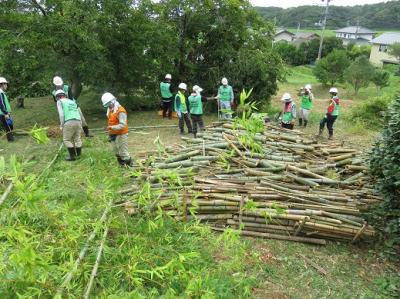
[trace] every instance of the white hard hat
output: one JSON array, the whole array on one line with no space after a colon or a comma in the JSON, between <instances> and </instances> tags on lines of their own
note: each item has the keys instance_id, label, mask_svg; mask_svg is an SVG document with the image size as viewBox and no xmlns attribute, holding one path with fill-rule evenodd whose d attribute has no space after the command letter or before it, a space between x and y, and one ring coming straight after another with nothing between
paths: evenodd
<instances>
[{"instance_id":1,"label":"white hard hat","mask_svg":"<svg viewBox=\"0 0 400 299\"><path fill-rule=\"evenodd\" d=\"M193 86L193 91L196 92L202 92L203 90L200 86L196 85Z\"/></svg>"},{"instance_id":2,"label":"white hard hat","mask_svg":"<svg viewBox=\"0 0 400 299\"><path fill-rule=\"evenodd\" d=\"M329 93L338 93L338 89L334 87L332 87L331 89L330 87Z\"/></svg>"},{"instance_id":3,"label":"white hard hat","mask_svg":"<svg viewBox=\"0 0 400 299\"><path fill-rule=\"evenodd\" d=\"M64 90L60 89L55 92L55 96L57 97L61 95L66 95Z\"/></svg>"},{"instance_id":4,"label":"white hard hat","mask_svg":"<svg viewBox=\"0 0 400 299\"><path fill-rule=\"evenodd\" d=\"M221 82L223 85L227 85L228 83L228 82L227 78L223 77L225 78L222 78Z\"/></svg>"},{"instance_id":5,"label":"white hard hat","mask_svg":"<svg viewBox=\"0 0 400 299\"><path fill-rule=\"evenodd\" d=\"M313 89L312 88L311 84L306 84L304 88L309 90Z\"/></svg>"},{"instance_id":6,"label":"white hard hat","mask_svg":"<svg viewBox=\"0 0 400 299\"><path fill-rule=\"evenodd\" d=\"M7 83L8 84L7 80L5 79L7 78L1 77L0 78L0 84Z\"/></svg>"},{"instance_id":7,"label":"white hard hat","mask_svg":"<svg viewBox=\"0 0 400 299\"><path fill-rule=\"evenodd\" d=\"M107 107L110 102L116 99L111 93L107 92L103 94L101 98L102 103L104 107Z\"/></svg>"},{"instance_id":8,"label":"white hard hat","mask_svg":"<svg viewBox=\"0 0 400 299\"><path fill-rule=\"evenodd\" d=\"M281 101L287 102L291 101L291 95L288 93L284 93L281 99Z\"/></svg>"},{"instance_id":9,"label":"white hard hat","mask_svg":"<svg viewBox=\"0 0 400 299\"><path fill-rule=\"evenodd\" d=\"M178 86L179 89L187 90L187 85L184 83L180 83Z\"/></svg>"},{"instance_id":10,"label":"white hard hat","mask_svg":"<svg viewBox=\"0 0 400 299\"><path fill-rule=\"evenodd\" d=\"M165 79L172 79L172 78L171 74L166 74Z\"/></svg>"},{"instance_id":11,"label":"white hard hat","mask_svg":"<svg viewBox=\"0 0 400 299\"><path fill-rule=\"evenodd\" d=\"M56 75L53 79L53 84L57 86L59 86L63 85L63 81L61 77L57 76Z\"/></svg>"}]
</instances>

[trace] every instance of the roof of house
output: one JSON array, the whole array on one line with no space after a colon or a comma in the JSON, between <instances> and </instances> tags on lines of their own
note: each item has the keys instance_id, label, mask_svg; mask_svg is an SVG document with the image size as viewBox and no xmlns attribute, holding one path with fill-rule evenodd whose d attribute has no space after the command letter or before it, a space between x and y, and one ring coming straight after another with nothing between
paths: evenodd
<instances>
[{"instance_id":1,"label":"roof of house","mask_svg":"<svg viewBox=\"0 0 400 299\"><path fill-rule=\"evenodd\" d=\"M302 39L319 38L320 36L318 34L310 32L297 32L295 35L295 39Z\"/></svg>"},{"instance_id":2,"label":"roof of house","mask_svg":"<svg viewBox=\"0 0 400 299\"><path fill-rule=\"evenodd\" d=\"M275 32L275 36L280 35L278 34L286 33L290 35L294 36L295 34L285 29L278 29L276 33Z\"/></svg>"},{"instance_id":3,"label":"roof of house","mask_svg":"<svg viewBox=\"0 0 400 299\"><path fill-rule=\"evenodd\" d=\"M400 43L400 32L386 32L372 40L371 43L375 44L379 44L390 45L396 43Z\"/></svg>"},{"instance_id":4,"label":"roof of house","mask_svg":"<svg viewBox=\"0 0 400 299\"><path fill-rule=\"evenodd\" d=\"M342 33L349 33L356 34L354 33L361 34L372 34L377 33L367 28L359 26L348 26L350 27L346 27L336 30L335 31L335 32Z\"/></svg>"}]
</instances>

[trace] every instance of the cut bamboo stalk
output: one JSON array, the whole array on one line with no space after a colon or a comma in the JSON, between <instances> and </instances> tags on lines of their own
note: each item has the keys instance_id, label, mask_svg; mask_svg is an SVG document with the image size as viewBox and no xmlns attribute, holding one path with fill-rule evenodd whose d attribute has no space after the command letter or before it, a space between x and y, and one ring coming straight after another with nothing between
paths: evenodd
<instances>
[{"instance_id":1,"label":"cut bamboo stalk","mask_svg":"<svg viewBox=\"0 0 400 299\"><path fill-rule=\"evenodd\" d=\"M108 232L108 225L107 225L104 231L103 236L101 241L100 246L98 250L95 263L91 273L90 279L88 284L84 295L84 299L88 299L90 295L91 290L93 285L94 280L97 275L97 273L101 258L104 246Z\"/></svg>"},{"instance_id":2,"label":"cut bamboo stalk","mask_svg":"<svg viewBox=\"0 0 400 299\"><path fill-rule=\"evenodd\" d=\"M288 236L275 234L265 233L256 232L241 230L232 230L239 234L244 236L248 236L259 237L269 239L288 240L297 242L301 242L314 244L321 245L326 245L326 240L320 239L303 237L293 236ZM226 230L222 228L212 227L212 229L218 231L222 232Z\"/></svg>"}]
</instances>

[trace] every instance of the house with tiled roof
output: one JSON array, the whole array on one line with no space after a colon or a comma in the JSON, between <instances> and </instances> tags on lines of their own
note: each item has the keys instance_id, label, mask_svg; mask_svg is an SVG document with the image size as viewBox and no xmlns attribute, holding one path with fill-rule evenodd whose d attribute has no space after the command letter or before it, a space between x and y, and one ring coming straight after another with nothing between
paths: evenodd
<instances>
[{"instance_id":1,"label":"house with tiled roof","mask_svg":"<svg viewBox=\"0 0 400 299\"><path fill-rule=\"evenodd\" d=\"M350 27L346 27L336 30L335 29L336 37L339 38L343 40L343 44L346 45L350 43L353 43L359 45L367 45L374 37L376 33L376 32L367 28L360 26L348 26Z\"/></svg>"}]
</instances>

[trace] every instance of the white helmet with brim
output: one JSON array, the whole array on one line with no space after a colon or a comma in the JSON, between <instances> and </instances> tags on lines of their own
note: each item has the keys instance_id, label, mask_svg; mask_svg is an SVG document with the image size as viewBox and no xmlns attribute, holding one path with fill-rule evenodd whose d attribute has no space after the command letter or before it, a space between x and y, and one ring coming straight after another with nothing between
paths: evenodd
<instances>
[{"instance_id":1,"label":"white helmet with brim","mask_svg":"<svg viewBox=\"0 0 400 299\"><path fill-rule=\"evenodd\" d=\"M108 92L107 92L102 95L101 99L103 106L104 107L108 107L110 103L116 99L115 96Z\"/></svg>"}]
</instances>

